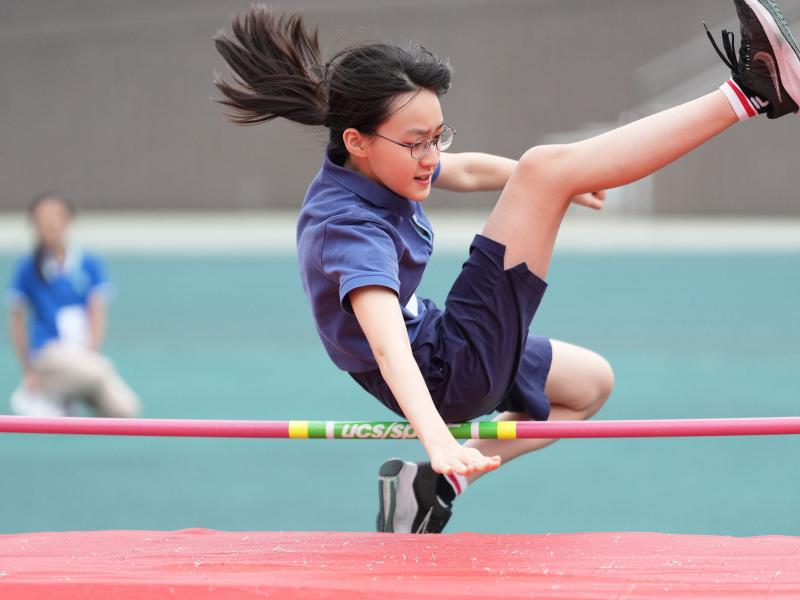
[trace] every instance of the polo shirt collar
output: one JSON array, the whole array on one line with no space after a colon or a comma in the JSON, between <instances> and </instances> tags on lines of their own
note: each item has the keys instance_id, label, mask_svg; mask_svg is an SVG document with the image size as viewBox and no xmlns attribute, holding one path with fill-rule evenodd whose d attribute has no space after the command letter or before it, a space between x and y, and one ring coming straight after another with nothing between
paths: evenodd
<instances>
[{"instance_id":1,"label":"polo shirt collar","mask_svg":"<svg viewBox=\"0 0 800 600\"><path fill-rule=\"evenodd\" d=\"M415 212L412 201L393 192L384 186L377 183L359 173L336 164L332 161L326 152L325 161L323 167L323 172L340 185L351 191L370 204L387 209L403 217L411 217Z\"/></svg>"},{"instance_id":2,"label":"polo shirt collar","mask_svg":"<svg viewBox=\"0 0 800 600\"><path fill-rule=\"evenodd\" d=\"M48 253L45 256L43 264L43 272L47 280L51 281L57 278L68 274L79 268L82 255L81 251L77 248L73 246L69 246L66 251L65 258L63 263L59 263L53 256Z\"/></svg>"}]
</instances>

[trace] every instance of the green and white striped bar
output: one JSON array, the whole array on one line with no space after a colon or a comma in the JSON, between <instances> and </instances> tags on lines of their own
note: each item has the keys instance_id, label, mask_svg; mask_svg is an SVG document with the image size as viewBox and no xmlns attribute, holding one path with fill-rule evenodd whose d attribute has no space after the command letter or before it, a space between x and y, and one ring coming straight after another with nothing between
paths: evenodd
<instances>
[{"instance_id":1,"label":"green and white striped bar","mask_svg":"<svg viewBox=\"0 0 800 600\"><path fill-rule=\"evenodd\" d=\"M289 438L294 439L374 439L389 440L416 439L417 435L412 426L406 422L398 421L359 421L351 422L329 421L289 421ZM517 437L516 422L499 422L490 421L453 424L448 426L455 439L513 439Z\"/></svg>"}]
</instances>

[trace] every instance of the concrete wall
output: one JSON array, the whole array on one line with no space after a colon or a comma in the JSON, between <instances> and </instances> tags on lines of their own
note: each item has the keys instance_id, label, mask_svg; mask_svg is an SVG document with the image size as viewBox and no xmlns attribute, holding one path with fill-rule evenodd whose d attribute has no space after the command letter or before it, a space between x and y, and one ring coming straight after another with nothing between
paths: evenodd
<instances>
[{"instance_id":1,"label":"concrete wall","mask_svg":"<svg viewBox=\"0 0 800 600\"><path fill-rule=\"evenodd\" d=\"M212 71L225 69L210 40L217 30L228 25L230 13L250 5L244 1L72 0L29 3L3 1L0 11L0 210L18 210L38 191L56 188L76 200L81 208L104 210L207 209L229 211L298 206L321 158L326 135L284 122L243 129L225 123L222 108L213 101ZM367 37L400 41L414 38L452 61L456 74L452 91L444 100L445 116L459 130L455 150L477 150L516 156L535 143L564 139L613 126L654 109L714 89L728 74L703 35L701 17L713 28L736 27L731 2L720 0L434 0L304 0L278 3L286 9L302 9L310 22L319 24L324 49L333 50ZM749 123L734 130L628 193L621 210L652 210L659 213L800 215L798 152L800 122L789 120ZM488 206L497 194L458 195L435 192L431 203L456 206ZM781 0L790 21L800 26L800 0Z\"/></svg>"}]
</instances>

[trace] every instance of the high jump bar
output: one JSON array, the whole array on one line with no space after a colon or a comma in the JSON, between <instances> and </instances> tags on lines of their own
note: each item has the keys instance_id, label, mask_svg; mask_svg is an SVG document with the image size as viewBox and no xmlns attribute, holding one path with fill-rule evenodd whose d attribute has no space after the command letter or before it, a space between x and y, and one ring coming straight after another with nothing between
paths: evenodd
<instances>
[{"instance_id":1,"label":"high jump bar","mask_svg":"<svg viewBox=\"0 0 800 600\"><path fill-rule=\"evenodd\" d=\"M403 421L312 421L302 420L280 421L256 420L140 419L82 417L32 417L0 415L0 433L135 436L294 439L416 439L416 433L408 423ZM800 417L764 417L760 418L730 418L696 419L576 421L478 421L448 425L455 439L516 439L678 437L785 435L800 435Z\"/></svg>"}]
</instances>

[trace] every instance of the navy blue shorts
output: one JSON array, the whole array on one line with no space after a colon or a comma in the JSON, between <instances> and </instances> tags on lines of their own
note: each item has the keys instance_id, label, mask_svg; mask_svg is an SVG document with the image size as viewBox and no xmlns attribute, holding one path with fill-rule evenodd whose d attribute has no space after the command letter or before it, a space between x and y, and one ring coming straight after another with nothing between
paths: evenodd
<instances>
[{"instance_id":1,"label":"navy blue shorts","mask_svg":"<svg viewBox=\"0 0 800 600\"><path fill-rule=\"evenodd\" d=\"M470 254L447 297L443 311L429 300L419 299L428 307L423 323L412 345L412 350L439 413L446 422L458 422L471 420L492 412L509 410L525 413L535 420L547 420L551 406L544 389L552 358L552 346L547 338L529 335L528 329L548 285L523 264L504 270L505 246L478 234L470 247ZM351 375L363 388L400 416L402 412L378 369Z\"/></svg>"}]
</instances>

